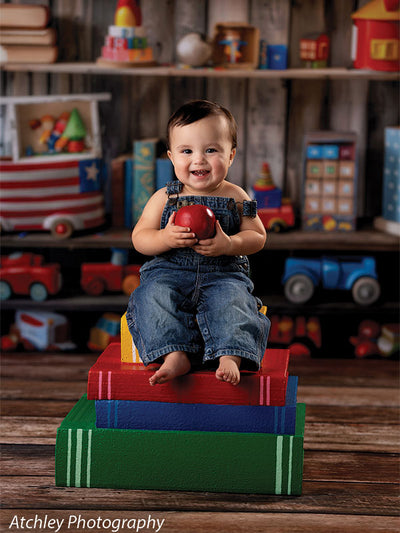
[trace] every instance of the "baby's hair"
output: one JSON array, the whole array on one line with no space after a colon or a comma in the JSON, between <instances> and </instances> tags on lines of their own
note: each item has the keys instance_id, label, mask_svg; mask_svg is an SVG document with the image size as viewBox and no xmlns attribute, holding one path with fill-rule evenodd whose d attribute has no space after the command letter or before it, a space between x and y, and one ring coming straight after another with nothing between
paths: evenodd
<instances>
[{"instance_id":1,"label":"baby's hair","mask_svg":"<svg viewBox=\"0 0 400 533\"><path fill-rule=\"evenodd\" d=\"M219 104L205 100L194 100L186 103L176 110L170 118L167 127L167 142L170 147L170 133L173 127L179 126L183 126L191 124L209 116L223 116L227 120L232 141L232 149L237 147L237 125L233 116L229 110Z\"/></svg>"}]
</instances>

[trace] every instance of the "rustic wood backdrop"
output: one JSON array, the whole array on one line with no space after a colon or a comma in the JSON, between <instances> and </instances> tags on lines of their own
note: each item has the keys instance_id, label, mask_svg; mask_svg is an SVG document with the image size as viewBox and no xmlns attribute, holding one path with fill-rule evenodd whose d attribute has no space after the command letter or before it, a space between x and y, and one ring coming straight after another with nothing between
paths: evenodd
<instances>
[{"instance_id":1,"label":"rustic wood backdrop","mask_svg":"<svg viewBox=\"0 0 400 533\"><path fill-rule=\"evenodd\" d=\"M299 204L303 134L316 129L331 129L357 132L359 145L359 216L380 215L384 127L399 124L398 83L392 81L311 79L307 80L195 78L107 75L2 72L1 91L3 95L13 95L82 93L106 91L112 94L111 103L100 104L106 161L131 149L133 139L148 136L164 136L168 116L178 105L191 98L208 98L228 106L236 117L239 127L239 150L229 178L233 181L246 187L258 174L263 161L269 161L276 183ZM370 0L139 0L149 41L160 64L176 63L176 43L186 33L195 31L211 37L215 23L226 21L245 21L260 28L260 37L271 44L287 44L289 48L289 67L300 67L298 46L300 37L313 32L327 32L331 39L330 67L350 67L351 13ZM17 3L49 4L52 14L52 24L58 31L59 61L96 61L109 26L113 23L117 0L25 0Z\"/></svg>"}]
</instances>

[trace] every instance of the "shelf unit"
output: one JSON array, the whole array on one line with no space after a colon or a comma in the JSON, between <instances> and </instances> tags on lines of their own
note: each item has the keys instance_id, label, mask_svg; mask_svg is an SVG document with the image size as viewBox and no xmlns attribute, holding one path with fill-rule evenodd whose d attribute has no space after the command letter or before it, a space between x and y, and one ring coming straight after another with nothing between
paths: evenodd
<instances>
[{"instance_id":1,"label":"shelf unit","mask_svg":"<svg viewBox=\"0 0 400 533\"><path fill-rule=\"evenodd\" d=\"M327 233L296 230L283 233L269 233L264 250L318 250L341 251L358 249L368 252L382 251L393 252L398 252L400 248L400 239L394 236L374 230L364 229L352 232L343 232ZM114 247L128 249L132 248L130 240L130 230L124 228L120 229L111 228L94 234L80 235L63 240L58 240L45 233L22 234L22 236L16 234L3 236L1 242L2 248L63 248L67 250L88 249L100 249Z\"/></svg>"},{"instance_id":2,"label":"shelf unit","mask_svg":"<svg viewBox=\"0 0 400 533\"><path fill-rule=\"evenodd\" d=\"M150 67L137 67L115 68L103 66L93 62L61 62L52 64L34 64L10 63L1 65L1 69L7 72L24 72L58 74L116 75L121 76L174 77L201 78L229 78L252 79L292 79L307 80L320 79L386 81L396 81L400 79L400 73L381 72L368 70L360 70L348 68L323 68L319 69L293 68L282 70L254 69L198 68L189 68L172 65L165 65Z\"/></svg>"},{"instance_id":3,"label":"shelf unit","mask_svg":"<svg viewBox=\"0 0 400 533\"><path fill-rule=\"evenodd\" d=\"M132 68L110 68L90 62L43 64L5 64L0 67L3 73L60 74L119 77L183 78L225 80L280 80L284 81L297 80L311 81L326 80L357 80L399 82L400 73L392 73L342 68L309 69L301 68L293 68L279 71L269 70L237 70L210 68L182 68L172 65L162 65L154 67ZM400 240L396 237L367 228L345 233L304 232L300 230L291 231L287 233L270 234L265 249L258 254L257 261L267 260L269 251L282 255L288 252L319 252L329 253L354 252L390 254L390 258L398 256ZM83 250L104 250L113 247L131 249L130 230L112 228L92 234L81 234L65 240L56 240L47 234L6 235L1 237L2 250L31 249L45 250L49 253L53 250L64 250L78 254ZM40 304L40 308L68 313L93 311L99 314L105 311L124 312L129 298L122 294L109 294L95 298L76 293L62 298L54 298ZM287 302L281 294L270 294L262 300L266 302L273 313L286 313L295 315L300 313L324 316L345 314L348 318L358 312L363 317L368 317L371 309L357 307L350 300L312 303L299 307ZM37 308L38 304L27 299L18 298L2 303L2 308L7 311L23 308L28 309ZM398 310L398 303L385 301L373 307L377 317L394 316ZM275 287L276 293L280 289Z\"/></svg>"}]
</instances>

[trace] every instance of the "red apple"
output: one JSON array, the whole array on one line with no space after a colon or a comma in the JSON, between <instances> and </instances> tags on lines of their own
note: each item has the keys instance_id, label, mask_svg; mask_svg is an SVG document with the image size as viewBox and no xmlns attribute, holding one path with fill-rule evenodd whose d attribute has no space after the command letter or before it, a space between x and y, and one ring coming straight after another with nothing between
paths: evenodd
<instances>
[{"instance_id":1,"label":"red apple","mask_svg":"<svg viewBox=\"0 0 400 533\"><path fill-rule=\"evenodd\" d=\"M211 238L215 236L215 215L211 209L203 205L189 205L180 208L177 212L174 222L175 225L184 227L188 227L195 233L197 238L200 240Z\"/></svg>"}]
</instances>

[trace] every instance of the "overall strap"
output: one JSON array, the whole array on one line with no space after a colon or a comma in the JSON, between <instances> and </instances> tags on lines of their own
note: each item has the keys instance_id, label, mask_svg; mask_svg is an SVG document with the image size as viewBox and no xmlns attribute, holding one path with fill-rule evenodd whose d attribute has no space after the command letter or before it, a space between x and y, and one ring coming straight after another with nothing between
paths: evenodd
<instances>
[{"instance_id":1,"label":"overall strap","mask_svg":"<svg viewBox=\"0 0 400 533\"><path fill-rule=\"evenodd\" d=\"M257 214L257 201L255 200L244 200L243 203L243 216L248 216L252 218L255 218Z\"/></svg>"},{"instance_id":2,"label":"overall strap","mask_svg":"<svg viewBox=\"0 0 400 533\"><path fill-rule=\"evenodd\" d=\"M178 195L182 191L183 185L178 179L171 181L166 184L166 192L168 196L173 195Z\"/></svg>"}]
</instances>

